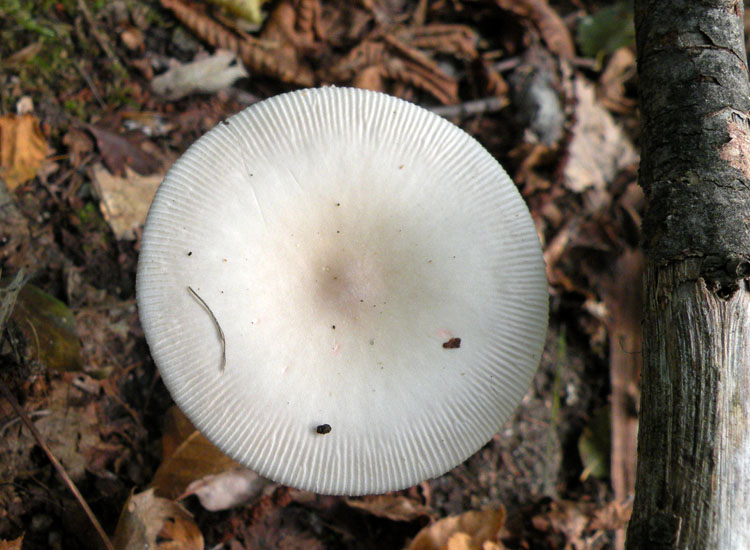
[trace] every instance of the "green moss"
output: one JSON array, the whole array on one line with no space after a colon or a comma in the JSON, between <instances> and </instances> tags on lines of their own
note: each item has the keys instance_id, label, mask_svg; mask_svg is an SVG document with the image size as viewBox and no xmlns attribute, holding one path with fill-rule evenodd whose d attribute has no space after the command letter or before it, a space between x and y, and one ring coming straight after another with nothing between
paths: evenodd
<instances>
[{"instance_id":1,"label":"green moss","mask_svg":"<svg viewBox=\"0 0 750 550\"><path fill-rule=\"evenodd\" d=\"M98 221L99 213L96 207L92 202L88 202L81 208L76 212L77 216L82 224L86 225Z\"/></svg>"},{"instance_id":2,"label":"green moss","mask_svg":"<svg viewBox=\"0 0 750 550\"><path fill-rule=\"evenodd\" d=\"M72 116L84 120L101 110L100 97L112 108L128 102L132 94L129 87L130 75L119 63L113 63L104 55L77 7L76 0L0 0L0 73L17 76L17 85L13 86L11 93L2 94L0 112L11 112L20 96L29 95L37 102L43 99L60 98L64 110ZM11 56L28 47L35 47L36 51L15 62ZM106 0L88 3L94 15L109 4ZM109 31L102 20L100 31L105 34ZM116 40L111 44L116 47Z\"/></svg>"}]
</instances>

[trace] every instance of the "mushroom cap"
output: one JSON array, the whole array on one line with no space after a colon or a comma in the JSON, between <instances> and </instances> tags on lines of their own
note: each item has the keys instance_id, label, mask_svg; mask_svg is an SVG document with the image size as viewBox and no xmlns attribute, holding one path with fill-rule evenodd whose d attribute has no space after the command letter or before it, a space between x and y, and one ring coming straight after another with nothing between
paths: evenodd
<instances>
[{"instance_id":1,"label":"mushroom cap","mask_svg":"<svg viewBox=\"0 0 750 550\"><path fill-rule=\"evenodd\" d=\"M385 94L356 89L330 87L292 92L261 101L218 125L192 145L168 172L153 201L143 235L137 278L137 299L142 325L154 359L174 400L200 431L226 454L273 481L320 493L358 495L397 490L441 474L467 459L503 427L528 388L541 356L548 318L547 284L539 240L525 203L505 171L478 142L456 126L424 109Z\"/></svg>"}]
</instances>

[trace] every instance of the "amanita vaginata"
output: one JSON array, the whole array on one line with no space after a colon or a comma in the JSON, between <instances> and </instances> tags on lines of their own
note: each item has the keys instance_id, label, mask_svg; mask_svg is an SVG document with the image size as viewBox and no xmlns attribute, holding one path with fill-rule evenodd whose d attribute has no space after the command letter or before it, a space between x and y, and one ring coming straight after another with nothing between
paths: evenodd
<instances>
[{"instance_id":1,"label":"amanita vaginata","mask_svg":"<svg viewBox=\"0 0 750 550\"><path fill-rule=\"evenodd\" d=\"M400 489L441 474L468 458L498 431L526 392L540 359L547 325L547 286L539 240L525 203L504 170L480 144L454 125L417 106L378 92L333 87L298 91L267 99L224 121L192 145L169 171L151 206L142 241L136 286L140 317L152 355L172 396L196 427L224 452L263 476L288 485L320 493L358 495Z\"/></svg>"}]
</instances>

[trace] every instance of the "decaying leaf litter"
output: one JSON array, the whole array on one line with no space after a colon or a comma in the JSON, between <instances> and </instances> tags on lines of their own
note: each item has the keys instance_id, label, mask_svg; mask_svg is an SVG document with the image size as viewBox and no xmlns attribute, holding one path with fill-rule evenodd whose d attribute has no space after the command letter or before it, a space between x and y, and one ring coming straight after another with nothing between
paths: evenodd
<instances>
[{"instance_id":1,"label":"decaying leaf litter","mask_svg":"<svg viewBox=\"0 0 750 550\"><path fill-rule=\"evenodd\" d=\"M180 0L95 2L18 0L0 8L0 264L2 271L2 382L16 398L118 549L149 543L160 548L600 548L619 547L632 495L634 434L638 402L640 253L637 248L642 198L636 183L637 131L632 33L626 3L478 0L469 2L416 0L187 2ZM507 169L528 202L544 247L550 284L552 321L545 354L536 381L512 421L464 465L437 479L394 494L358 499L318 496L278 486L254 475L219 453L174 408L148 354L134 304L134 276L143 219L155 189L169 165L196 138L229 115L264 97L305 86L334 84L385 91L435 110L473 134ZM0 547L47 548L104 547L86 515L8 403L0 399ZM13 281L22 268L26 274L22 291Z\"/></svg>"}]
</instances>

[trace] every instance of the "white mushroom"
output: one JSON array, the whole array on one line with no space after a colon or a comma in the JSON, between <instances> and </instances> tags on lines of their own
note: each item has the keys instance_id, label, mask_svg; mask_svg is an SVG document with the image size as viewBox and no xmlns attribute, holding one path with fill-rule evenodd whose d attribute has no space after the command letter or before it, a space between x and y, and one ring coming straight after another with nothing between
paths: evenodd
<instances>
[{"instance_id":1,"label":"white mushroom","mask_svg":"<svg viewBox=\"0 0 750 550\"><path fill-rule=\"evenodd\" d=\"M359 495L403 488L443 473L468 458L501 428L528 388L540 358L547 325L547 287L540 245L529 213L513 182L480 144L456 126L413 104L379 93L347 88L322 88L292 92L263 101L226 120L196 142L172 167L154 199L143 235L137 283L140 316L152 355L175 401L199 429L224 452L264 476L281 483L321 493Z\"/></svg>"}]
</instances>

